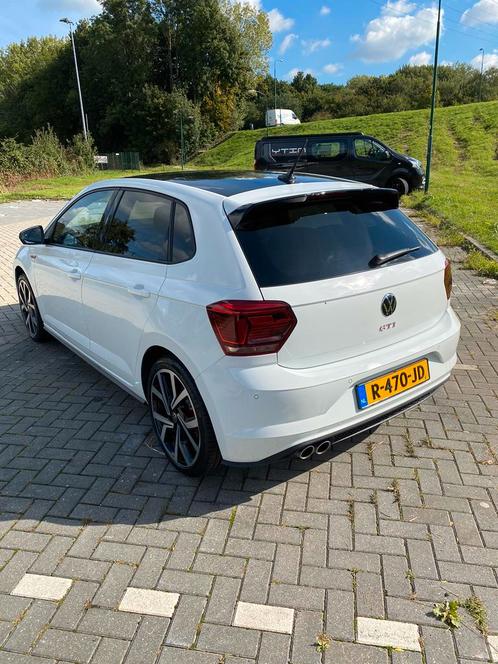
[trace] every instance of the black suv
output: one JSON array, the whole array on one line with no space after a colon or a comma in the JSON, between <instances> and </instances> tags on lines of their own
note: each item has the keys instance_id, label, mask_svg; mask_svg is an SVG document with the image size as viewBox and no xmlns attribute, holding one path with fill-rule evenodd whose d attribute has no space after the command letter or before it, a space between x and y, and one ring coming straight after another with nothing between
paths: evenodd
<instances>
[{"instance_id":1,"label":"black suv","mask_svg":"<svg viewBox=\"0 0 498 664\"><path fill-rule=\"evenodd\" d=\"M373 137L357 132L352 133L307 135L284 135L268 136L257 141L255 148L255 170L286 170L294 163L301 149L305 146L305 152L301 153L296 170L360 181L382 187L394 188L401 194L406 194L415 189L423 188L425 181L424 171L420 162L413 158L396 152Z\"/></svg>"}]
</instances>

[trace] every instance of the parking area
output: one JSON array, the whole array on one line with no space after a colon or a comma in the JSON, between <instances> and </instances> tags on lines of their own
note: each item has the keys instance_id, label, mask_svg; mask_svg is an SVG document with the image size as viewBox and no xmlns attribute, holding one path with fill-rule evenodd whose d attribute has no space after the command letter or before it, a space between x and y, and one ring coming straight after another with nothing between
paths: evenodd
<instances>
[{"instance_id":1,"label":"parking area","mask_svg":"<svg viewBox=\"0 0 498 664\"><path fill-rule=\"evenodd\" d=\"M228 664L444 664L498 661L498 283L460 269L461 249L448 249L454 268L453 305L463 324L458 364L451 380L424 404L384 425L366 438L337 445L326 459L312 462L292 460L242 470L224 467L202 480L189 479L172 469L155 449L147 410L56 341L36 345L27 339L18 311L11 268L20 229L51 217L61 203L0 205L0 664L98 664ZM461 626L451 631L432 614L433 603L459 599Z\"/></svg>"}]
</instances>

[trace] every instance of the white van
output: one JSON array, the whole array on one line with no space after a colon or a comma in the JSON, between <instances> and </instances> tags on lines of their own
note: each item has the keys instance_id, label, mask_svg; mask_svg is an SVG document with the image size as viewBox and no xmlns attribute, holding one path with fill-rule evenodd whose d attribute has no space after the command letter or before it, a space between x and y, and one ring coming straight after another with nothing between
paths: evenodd
<instances>
[{"instance_id":1,"label":"white van","mask_svg":"<svg viewBox=\"0 0 498 664\"><path fill-rule=\"evenodd\" d=\"M272 126L289 125L296 125L300 124L300 120L292 110L288 109L268 109L266 112L266 126L268 127Z\"/></svg>"}]
</instances>

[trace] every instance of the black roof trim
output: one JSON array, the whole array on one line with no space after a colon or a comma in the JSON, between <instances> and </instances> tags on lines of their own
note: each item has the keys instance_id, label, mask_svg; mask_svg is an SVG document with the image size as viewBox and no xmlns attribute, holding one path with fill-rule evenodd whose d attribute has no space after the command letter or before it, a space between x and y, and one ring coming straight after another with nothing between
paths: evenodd
<instances>
[{"instance_id":1,"label":"black roof trim","mask_svg":"<svg viewBox=\"0 0 498 664\"><path fill-rule=\"evenodd\" d=\"M370 138L371 137L360 131L356 131L352 132L329 132L313 134L281 134L261 137L257 142L265 142L275 140L300 139L309 139L334 137L363 136Z\"/></svg>"}]
</instances>

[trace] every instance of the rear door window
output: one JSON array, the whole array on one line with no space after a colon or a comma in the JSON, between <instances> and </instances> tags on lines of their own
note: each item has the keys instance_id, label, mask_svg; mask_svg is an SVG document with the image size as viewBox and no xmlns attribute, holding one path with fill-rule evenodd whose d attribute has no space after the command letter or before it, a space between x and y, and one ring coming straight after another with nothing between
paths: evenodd
<instances>
[{"instance_id":1,"label":"rear door window","mask_svg":"<svg viewBox=\"0 0 498 664\"><path fill-rule=\"evenodd\" d=\"M437 250L434 244L398 209L376 212L353 213L347 202L338 203L329 201L297 203L280 201L257 205L249 210L234 230L260 288L323 280L373 269L369 264L374 257L407 248L419 247L415 250L394 262L418 259Z\"/></svg>"},{"instance_id":2,"label":"rear door window","mask_svg":"<svg viewBox=\"0 0 498 664\"><path fill-rule=\"evenodd\" d=\"M170 232L173 203L170 199L144 191L132 190L123 193L112 219L109 223L106 230L106 251L126 257L152 261L167 261L168 257Z\"/></svg>"},{"instance_id":3,"label":"rear door window","mask_svg":"<svg viewBox=\"0 0 498 664\"><path fill-rule=\"evenodd\" d=\"M347 157L347 141L343 139L337 139L333 140L312 140L308 148L312 158L317 160L338 161Z\"/></svg>"}]
</instances>

